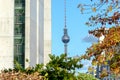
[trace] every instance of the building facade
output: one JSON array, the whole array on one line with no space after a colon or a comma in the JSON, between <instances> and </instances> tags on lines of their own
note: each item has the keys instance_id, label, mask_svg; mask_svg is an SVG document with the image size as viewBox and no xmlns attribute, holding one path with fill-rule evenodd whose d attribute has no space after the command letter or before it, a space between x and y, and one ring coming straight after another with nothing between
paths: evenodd
<instances>
[{"instance_id":1,"label":"building facade","mask_svg":"<svg viewBox=\"0 0 120 80\"><path fill-rule=\"evenodd\" d=\"M43 63L46 64L49 60L48 54L51 54L51 0L0 0L0 69L11 68L15 67L14 66L14 62L15 60L19 62L23 67L34 66L35 66L35 64Z\"/></svg>"}]
</instances>

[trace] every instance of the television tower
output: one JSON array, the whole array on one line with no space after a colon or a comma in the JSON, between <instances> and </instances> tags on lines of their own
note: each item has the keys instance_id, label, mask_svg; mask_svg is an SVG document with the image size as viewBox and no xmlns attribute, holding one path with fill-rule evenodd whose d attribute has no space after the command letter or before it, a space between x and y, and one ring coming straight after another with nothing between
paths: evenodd
<instances>
[{"instance_id":1,"label":"television tower","mask_svg":"<svg viewBox=\"0 0 120 80\"><path fill-rule=\"evenodd\" d=\"M67 32L66 19L66 0L64 0L64 35L62 37L62 41L64 44L64 52L67 56L67 44L70 40L70 39Z\"/></svg>"}]
</instances>

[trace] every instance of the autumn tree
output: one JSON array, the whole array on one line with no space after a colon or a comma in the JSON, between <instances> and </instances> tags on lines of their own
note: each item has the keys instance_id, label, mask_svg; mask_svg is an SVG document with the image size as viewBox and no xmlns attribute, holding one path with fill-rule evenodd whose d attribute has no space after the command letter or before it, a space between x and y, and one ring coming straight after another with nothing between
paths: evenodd
<instances>
[{"instance_id":1,"label":"autumn tree","mask_svg":"<svg viewBox=\"0 0 120 80\"><path fill-rule=\"evenodd\" d=\"M111 72L117 75L118 74L120 74L120 9L120 0L100 0L96 2L95 1L97 0L90 0L92 4L87 4L89 5L83 4L79 4L78 7L83 14L88 13L93 13L93 14L86 23L86 25L91 26L89 27L95 26L99 27L94 29L95 30L91 30L90 29L89 34L93 34L95 37L100 38L103 34L104 36L104 37L103 41L92 44L86 51L86 55L85 53L81 58L84 59L91 59L92 57L92 64L95 65L100 65L102 64L111 66L110 67ZM109 64L108 63L109 60Z\"/></svg>"}]
</instances>

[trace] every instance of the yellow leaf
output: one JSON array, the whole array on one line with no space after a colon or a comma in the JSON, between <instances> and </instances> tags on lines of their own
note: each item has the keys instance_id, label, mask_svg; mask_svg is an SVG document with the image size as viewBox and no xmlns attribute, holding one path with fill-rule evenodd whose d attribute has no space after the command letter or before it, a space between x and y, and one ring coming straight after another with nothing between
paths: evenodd
<instances>
[{"instance_id":1,"label":"yellow leaf","mask_svg":"<svg viewBox=\"0 0 120 80\"><path fill-rule=\"evenodd\" d=\"M106 59L107 60L111 60L111 56L107 56Z\"/></svg>"},{"instance_id":2,"label":"yellow leaf","mask_svg":"<svg viewBox=\"0 0 120 80\"><path fill-rule=\"evenodd\" d=\"M91 9L93 10L91 11L96 12L96 8L95 7Z\"/></svg>"},{"instance_id":3,"label":"yellow leaf","mask_svg":"<svg viewBox=\"0 0 120 80\"><path fill-rule=\"evenodd\" d=\"M109 6L108 9L109 12L113 11L112 10L112 6Z\"/></svg>"},{"instance_id":4,"label":"yellow leaf","mask_svg":"<svg viewBox=\"0 0 120 80\"><path fill-rule=\"evenodd\" d=\"M106 65L109 63L105 62L102 64Z\"/></svg>"},{"instance_id":5,"label":"yellow leaf","mask_svg":"<svg viewBox=\"0 0 120 80\"><path fill-rule=\"evenodd\" d=\"M115 8L119 8L118 3L115 7Z\"/></svg>"},{"instance_id":6,"label":"yellow leaf","mask_svg":"<svg viewBox=\"0 0 120 80\"><path fill-rule=\"evenodd\" d=\"M96 66L97 64L97 63L94 59L92 62L92 65Z\"/></svg>"},{"instance_id":7,"label":"yellow leaf","mask_svg":"<svg viewBox=\"0 0 120 80\"><path fill-rule=\"evenodd\" d=\"M88 71L91 72L95 69L94 68L90 66L89 65Z\"/></svg>"}]
</instances>

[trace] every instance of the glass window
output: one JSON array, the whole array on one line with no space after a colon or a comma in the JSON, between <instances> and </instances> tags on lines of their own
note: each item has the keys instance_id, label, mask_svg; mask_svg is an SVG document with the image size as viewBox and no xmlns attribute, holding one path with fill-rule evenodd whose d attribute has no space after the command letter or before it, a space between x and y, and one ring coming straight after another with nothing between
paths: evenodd
<instances>
[{"instance_id":1,"label":"glass window","mask_svg":"<svg viewBox=\"0 0 120 80\"><path fill-rule=\"evenodd\" d=\"M24 25L20 24L16 24L14 30L15 35L23 35L24 33Z\"/></svg>"},{"instance_id":2,"label":"glass window","mask_svg":"<svg viewBox=\"0 0 120 80\"><path fill-rule=\"evenodd\" d=\"M24 7L25 3L25 0L15 0L15 7Z\"/></svg>"},{"instance_id":3,"label":"glass window","mask_svg":"<svg viewBox=\"0 0 120 80\"><path fill-rule=\"evenodd\" d=\"M24 15L25 11L24 9L15 9L15 15Z\"/></svg>"},{"instance_id":4,"label":"glass window","mask_svg":"<svg viewBox=\"0 0 120 80\"><path fill-rule=\"evenodd\" d=\"M14 47L15 51L15 61L16 59L19 63L24 62L24 45L20 44L16 44ZM15 40L19 42L21 41L19 40Z\"/></svg>"},{"instance_id":5,"label":"glass window","mask_svg":"<svg viewBox=\"0 0 120 80\"><path fill-rule=\"evenodd\" d=\"M25 37L24 39L25 35L25 23L24 25L25 21L25 0L15 0L15 10L14 14L15 12L14 18L15 16L14 20L15 24L14 22L14 36L15 34L14 43L14 56L15 60L17 60L24 68L24 57L25 49L24 51L25 45L24 46L25 41L24 43L25 39L24 41Z\"/></svg>"},{"instance_id":6,"label":"glass window","mask_svg":"<svg viewBox=\"0 0 120 80\"><path fill-rule=\"evenodd\" d=\"M15 16L15 23L24 23L25 19L24 16L20 15L21 16Z\"/></svg>"}]
</instances>

